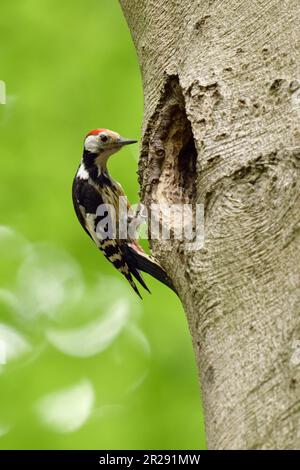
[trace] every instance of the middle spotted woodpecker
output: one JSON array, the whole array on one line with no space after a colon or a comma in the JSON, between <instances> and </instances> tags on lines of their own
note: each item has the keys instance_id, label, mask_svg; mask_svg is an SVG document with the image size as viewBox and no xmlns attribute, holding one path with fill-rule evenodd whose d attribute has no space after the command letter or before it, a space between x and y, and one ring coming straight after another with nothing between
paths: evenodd
<instances>
[{"instance_id":1,"label":"middle spotted woodpecker","mask_svg":"<svg viewBox=\"0 0 300 470\"><path fill-rule=\"evenodd\" d=\"M105 238L99 235L97 227L103 218L103 214L99 214L99 206L113 207L118 217L119 198L127 198L120 184L113 180L108 173L107 162L109 157L126 145L136 143L137 141L123 138L118 134L110 130L101 128L89 132L85 139L82 159L74 180L72 191L74 208L79 221L84 229L107 258L126 278L137 294L141 297L133 278L139 281L144 288L149 291L139 271L146 272L175 291L173 284L165 271L153 257L146 254L134 238L121 239L117 236L110 236Z\"/></svg>"}]
</instances>

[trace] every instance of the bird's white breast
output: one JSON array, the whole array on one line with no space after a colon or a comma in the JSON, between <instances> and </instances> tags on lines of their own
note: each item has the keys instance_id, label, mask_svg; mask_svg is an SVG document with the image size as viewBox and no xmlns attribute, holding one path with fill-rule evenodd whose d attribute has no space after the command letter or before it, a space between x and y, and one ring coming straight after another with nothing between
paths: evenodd
<instances>
[{"instance_id":1,"label":"bird's white breast","mask_svg":"<svg viewBox=\"0 0 300 470\"><path fill-rule=\"evenodd\" d=\"M84 180L87 180L89 177L88 171L86 169L83 162L82 162L79 168L77 173L77 177Z\"/></svg>"}]
</instances>

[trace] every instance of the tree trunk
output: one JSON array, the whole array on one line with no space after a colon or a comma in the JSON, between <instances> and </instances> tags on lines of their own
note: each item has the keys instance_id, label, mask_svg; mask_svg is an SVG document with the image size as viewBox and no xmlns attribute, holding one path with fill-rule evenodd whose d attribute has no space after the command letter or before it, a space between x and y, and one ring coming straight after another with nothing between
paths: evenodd
<instances>
[{"instance_id":1,"label":"tree trunk","mask_svg":"<svg viewBox=\"0 0 300 470\"><path fill-rule=\"evenodd\" d=\"M142 150L139 169L142 199L148 205L152 202L195 202L204 204L205 218L205 245L201 250L185 250L181 241L157 242L152 244L153 251L173 280L186 311L199 371L205 416L207 443L210 449L300 449L300 218L299 214L300 174L300 2L296 0L120 0L135 43L142 72L145 101Z\"/></svg>"}]
</instances>

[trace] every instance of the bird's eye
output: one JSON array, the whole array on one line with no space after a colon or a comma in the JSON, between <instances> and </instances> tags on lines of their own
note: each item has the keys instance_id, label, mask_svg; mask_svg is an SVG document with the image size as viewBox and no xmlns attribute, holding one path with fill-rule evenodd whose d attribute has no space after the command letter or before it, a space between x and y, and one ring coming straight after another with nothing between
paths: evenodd
<instances>
[{"instance_id":1,"label":"bird's eye","mask_svg":"<svg viewBox=\"0 0 300 470\"><path fill-rule=\"evenodd\" d=\"M108 138L106 135L102 135L101 137L100 135L100 140L103 142L107 142Z\"/></svg>"}]
</instances>

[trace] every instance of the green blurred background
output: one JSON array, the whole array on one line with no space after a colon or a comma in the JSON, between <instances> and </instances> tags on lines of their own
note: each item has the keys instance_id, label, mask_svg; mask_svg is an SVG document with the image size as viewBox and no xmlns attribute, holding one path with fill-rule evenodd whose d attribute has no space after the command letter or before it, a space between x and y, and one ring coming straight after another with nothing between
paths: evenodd
<instances>
[{"instance_id":1,"label":"green blurred background","mask_svg":"<svg viewBox=\"0 0 300 470\"><path fill-rule=\"evenodd\" d=\"M0 280L0 390L0 448L5 449L204 449L204 432L196 369L187 325L180 302L167 288L147 277L152 296L145 293L143 302L139 301L118 273L102 258L77 222L71 202L71 184L81 156L83 136L94 127L111 128L128 137L140 139L142 116L142 86L136 55L129 31L117 0L87 0L80 2L52 0L1 0L1 42L0 79L7 84L7 103L0 106L1 175ZM110 161L110 172L123 186L132 203L138 200L137 168L138 146L124 150Z\"/></svg>"}]
</instances>

